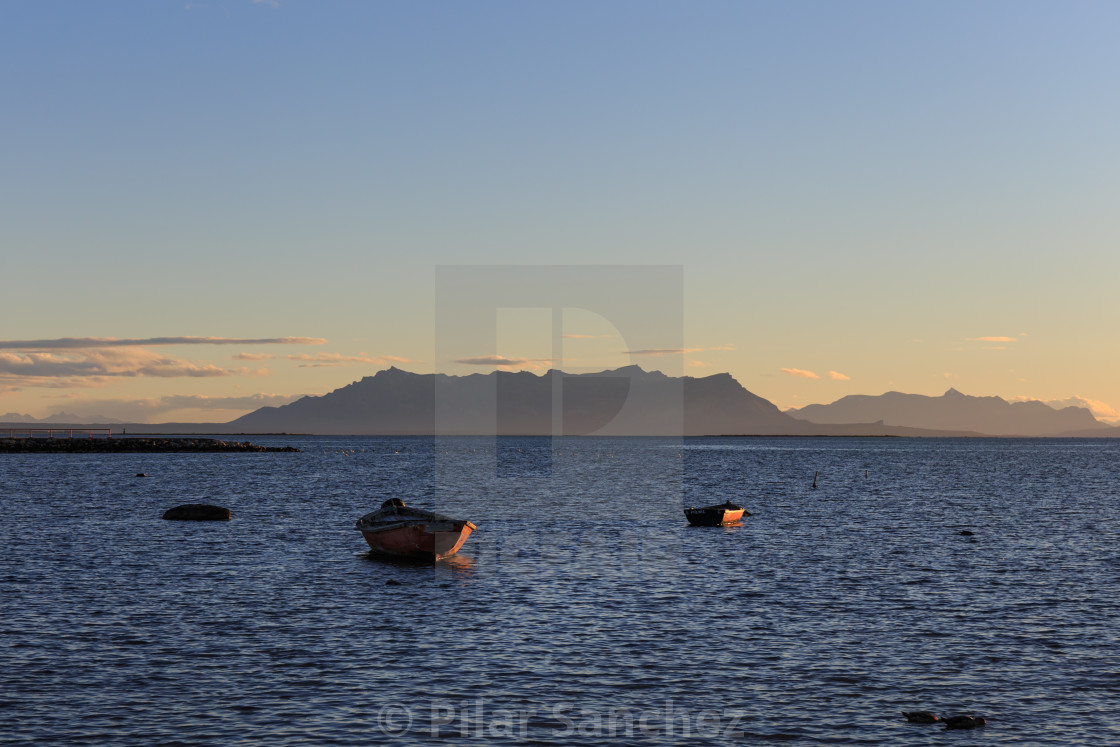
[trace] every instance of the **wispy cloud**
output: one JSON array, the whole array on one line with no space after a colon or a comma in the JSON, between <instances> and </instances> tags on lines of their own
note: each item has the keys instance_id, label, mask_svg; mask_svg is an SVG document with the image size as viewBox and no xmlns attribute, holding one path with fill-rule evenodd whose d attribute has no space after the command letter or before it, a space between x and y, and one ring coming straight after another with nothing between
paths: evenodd
<instances>
[{"instance_id":1,"label":"wispy cloud","mask_svg":"<svg viewBox=\"0 0 1120 747\"><path fill-rule=\"evenodd\" d=\"M835 380L844 381L850 381L850 377L842 373L836 371L828 370L828 375L831 379Z\"/></svg>"},{"instance_id":2,"label":"wispy cloud","mask_svg":"<svg viewBox=\"0 0 1120 747\"><path fill-rule=\"evenodd\" d=\"M634 349L622 351L625 354L640 356L646 356L659 357L671 355L679 355L705 351L704 348L652 348L650 349Z\"/></svg>"},{"instance_id":3,"label":"wispy cloud","mask_svg":"<svg viewBox=\"0 0 1120 747\"><path fill-rule=\"evenodd\" d=\"M784 373L791 376L812 379L820 379L819 375L811 371L793 368L781 368L780 370Z\"/></svg>"},{"instance_id":4,"label":"wispy cloud","mask_svg":"<svg viewBox=\"0 0 1120 747\"><path fill-rule=\"evenodd\" d=\"M19 391L26 388L49 389L61 389L70 390L84 388L92 388L105 386L113 379L95 376L79 378L55 378L11 375L0 372L0 392L10 392Z\"/></svg>"},{"instance_id":5,"label":"wispy cloud","mask_svg":"<svg viewBox=\"0 0 1120 747\"><path fill-rule=\"evenodd\" d=\"M357 355L344 355L336 353L317 353L313 355L307 354L291 355L285 356L289 360L301 362L301 367L329 367L344 366L362 363L381 366L391 363L410 363L415 361L398 356L371 356L365 353L361 353Z\"/></svg>"},{"instance_id":6,"label":"wispy cloud","mask_svg":"<svg viewBox=\"0 0 1120 747\"><path fill-rule=\"evenodd\" d=\"M274 354L270 354L238 353L231 357L237 360L259 361L262 360L272 360L277 358Z\"/></svg>"},{"instance_id":7,"label":"wispy cloud","mask_svg":"<svg viewBox=\"0 0 1120 747\"><path fill-rule=\"evenodd\" d=\"M519 367L523 369L536 370L550 366L554 363L554 359L548 358L537 358L509 357L498 355L469 357L454 360L454 362L465 365L482 366L488 366L502 368Z\"/></svg>"},{"instance_id":8,"label":"wispy cloud","mask_svg":"<svg viewBox=\"0 0 1120 747\"><path fill-rule=\"evenodd\" d=\"M735 346L728 344L725 345L717 346L709 348L709 350L714 351L732 351L736 350Z\"/></svg>"},{"instance_id":9,"label":"wispy cloud","mask_svg":"<svg viewBox=\"0 0 1120 747\"><path fill-rule=\"evenodd\" d=\"M486 355L482 356L473 356L456 359L453 362L464 365L499 368L504 369L516 368L522 370L537 371L554 367L557 363L557 359L548 358L509 357L501 355ZM579 359L565 358L565 361L569 362Z\"/></svg>"},{"instance_id":10,"label":"wispy cloud","mask_svg":"<svg viewBox=\"0 0 1120 747\"><path fill-rule=\"evenodd\" d=\"M232 375L243 371L229 371L209 363L201 364L144 350L103 349L85 351L81 353L0 353L0 376L35 377L46 377L50 378L104 376L109 377L208 377Z\"/></svg>"},{"instance_id":11,"label":"wispy cloud","mask_svg":"<svg viewBox=\"0 0 1120 747\"><path fill-rule=\"evenodd\" d=\"M324 344L328 341L322 338L296 337L262 338L186 337L125 338L67 338L36 340L0 340L0 349L33 351L50 350L68 350L98 348L147 347L178 345L317 345Z\"/></svg>"},{"instance_id":12,"label":"wispy cloud","mask_svg":"<svg viewBox=\"0 0 1120 747\"><path fill-rule=\"evenodd\" d=\"M1005 343L1014 342L1019 339L1015 337L999 336L989 336L985 337L968 338L968 341L975 342L998 343Z\"/></svg>"}]
</instances>

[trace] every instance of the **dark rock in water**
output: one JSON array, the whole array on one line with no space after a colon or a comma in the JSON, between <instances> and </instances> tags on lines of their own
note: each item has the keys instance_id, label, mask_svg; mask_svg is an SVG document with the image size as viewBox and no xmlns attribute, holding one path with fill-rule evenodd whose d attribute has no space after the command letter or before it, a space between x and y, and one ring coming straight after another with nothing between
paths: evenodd
<instances>
[{"instance_id":1,"label":"dark rock in water","mask_svg":"<svg viewBox=\"0 0 1120 747\"><path fill-rule=\"evenodd\" d=\"M986 720L982 717L976 717L969 715L959 715L944 719L946 729L969 729L986 725Z\"/></svg>"},{"instance_id":2,"label":"dark rock in water","mask_svg":"<svg viewBox=\"0 0 1120 747\"><path fill-rule=\"evenodd\" d=\"M138 478L142 478L147 477L149 476L145 473L137 473L136 476Z\"/></svg>"},{"instance_id":3,"label":"dark rock in water","mask_svg":"<svg viewBox=\"0 0 1120 747\"><path fill-rule=\"evenodd\" d=\"M205 521L228 521L231 517L230 509L219 506L207 504L184 504L167 510L162 516L163 519L170 520Z\"/></svg>"},{"instance_id":4,"label":"dark rock in water","mask_svg":"<svg viewBox=\"0 0 1120 747\"><path fill-rule=\"evenodd\" d=\"M394 579L390 579L385 582L385 585L390 586L398 586L402 585L402 583Z\"/></svg>"},{"instance_id":5,"label":"dark rock in water","mask_svg":"<svg viewBox=\"0 0 1120 747\"><path fill-rule=\"evenodd\" d=\"M936 722L940 720L938 716L931 712L925 711L916 711L912 712L902 712L907 721L911 723L916 723L927 724Z\"/></svg>"},{"instance_id":6,"label":"dark rock in water","mask_svg":"<svg viewBox=\"0 0 1120 747\"><path fill-rule=\"evenodd\" d=\"M962 536L974 536L974 532L967 530L963 530L958 533Z\"/></svg>"}]
</instances>

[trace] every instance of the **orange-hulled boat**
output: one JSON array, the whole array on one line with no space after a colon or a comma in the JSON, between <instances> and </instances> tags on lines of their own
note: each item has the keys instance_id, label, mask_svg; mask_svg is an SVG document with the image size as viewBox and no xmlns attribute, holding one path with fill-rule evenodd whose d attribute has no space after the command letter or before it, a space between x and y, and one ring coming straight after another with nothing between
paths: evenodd
<instances>
[{"instance_id":1,"label":"orange-hulled boat","mask_svg":"<svg viewBox=\"0 0 1120 747\"><path fill-rule=\"evenodd\" d=\"M685 516L691 524L699 526L717 526L737 522L745 515L749 515L743 506L728 501L723 504L697 508L688 508L684 509Z\"/></svg>"},{"instance_id":2,"label":"orange-hulled boat","mask_svg":"<svg viewBox=\"0 0 1120 747\"><path fill-rule=\"evenodd\" d=\"M440 560L456 553L476 527L472 522L453 518L422 509L407 507L402 500L394 498L385 501L379 509L363 516L356 523L356 527L362 534L372 551L379 554L406 559L429 560Z\"/></svg>"}]
</instances>

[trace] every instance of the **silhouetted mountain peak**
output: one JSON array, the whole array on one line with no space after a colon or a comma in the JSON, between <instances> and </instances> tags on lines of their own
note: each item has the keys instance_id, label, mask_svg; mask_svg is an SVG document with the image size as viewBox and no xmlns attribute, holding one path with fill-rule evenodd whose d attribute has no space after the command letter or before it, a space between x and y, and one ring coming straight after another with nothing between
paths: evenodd
<instances>
[{"instance_id":1,"label":"silhouetted mountain peak","mask_svg":"<svg viewBox=\"0 0 1120 747\"><path fill-rule=\"evenodd\" d=\"M882 421L889 426L968 432L1006 436L1056 436L1070 431L1103 427L1086 408L1069 407L1058 410L1038 401L1010 403L997 396L970 396L951 388L940 397L889 392L879 396L851 395L827 405L810 405L788 413L797 418L820 424L838 425Z\"/></svg>"},{"instance_id":2,"label":"silhouetted mountain peak","mask_svg":"<svg viewBox=\"0 0 1120 747\"><path fill-rule=\"evenodd\" d=\"M405 371L394 366L390 366L389 368L377 372L372 378L376 378L380 377L385 378L399 378L403 376L414 376L418 375L411 372ZM363 377L367 379L372 377Z\"/></svg>"},{"instance_id":3,"label":"silhouetted mountain peak","mask_svg":"<svg viewBox=\"0 0 1120 747\"><path fill-rule=\"evenodd\" d=\"M559 422L563 434L642 435L803 433L805 426L779 411L772 403L747 391L728 373L699 378L668 376L659 371L646 371L636 364L610 370L571 375L555 369L539 375L528 371L494 371L488 374L450 375L415 374L393 367L319 397L306 397L283 407L259 409L229 424L245 430L348 434L466 434L551 435Z\"/></svg>"}]
</instances>

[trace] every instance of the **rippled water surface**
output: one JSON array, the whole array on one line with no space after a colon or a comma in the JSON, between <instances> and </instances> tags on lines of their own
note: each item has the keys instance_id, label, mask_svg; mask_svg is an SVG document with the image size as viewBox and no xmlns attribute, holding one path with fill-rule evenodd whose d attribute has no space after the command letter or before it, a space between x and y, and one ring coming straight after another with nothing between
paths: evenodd
<instances>
[{"instance_id":1,"label":"rippled water surface","mask_svg":"<svg viewBox=\"0 0 1120 747\"><path fill-rule=\"evenodd\" d=\"M297 744L422 743L563 744L1011 744L1099 745L1120 743L1120 443L1104 441L864 439L455 439L271 437L257 442L300 446L302 454L0 455L0 741L33 744ZM371 559L353 521L389 496L472 520L480 527L454 559L435 565L404 565ZM681 508L729 499L742 502L754 515L729 528L689 528ZM902 709L985 715L982 731L956 732L904 723ZM164 509L185 502L216 502L233 509L229 523L163 522Z\"/></svg>"}]
</instances>

